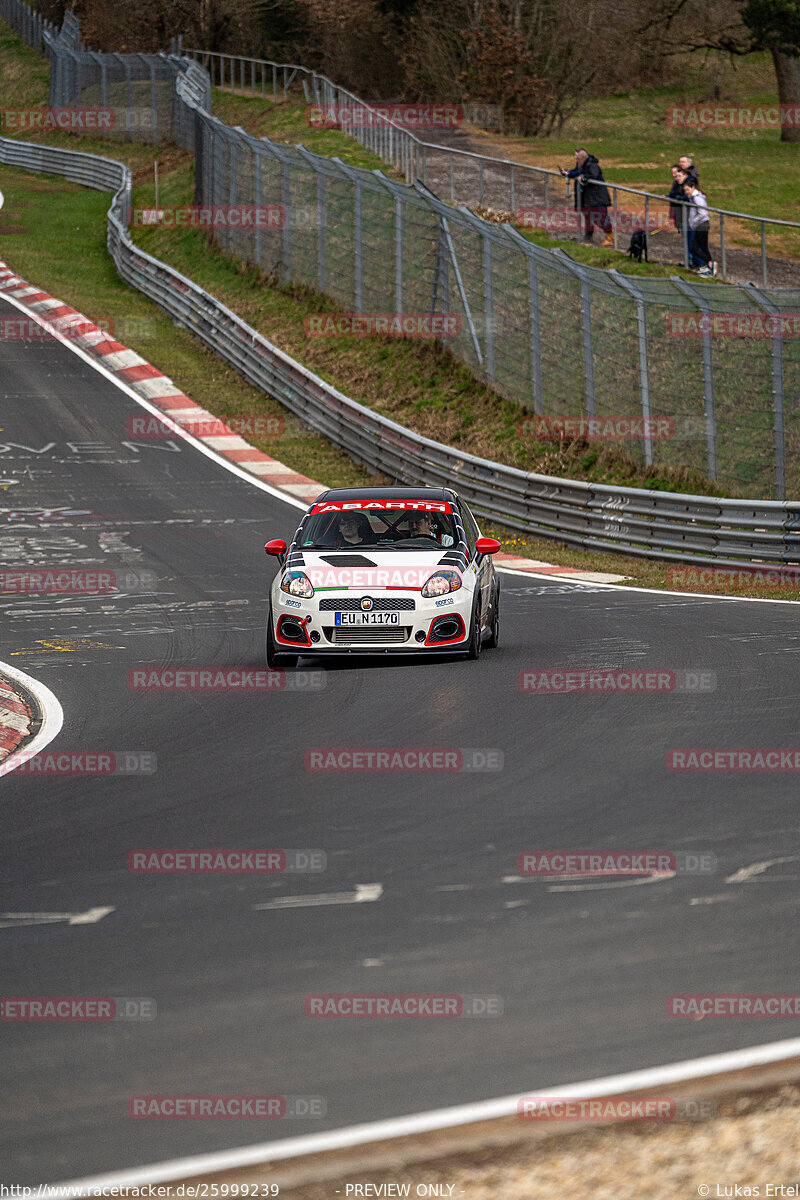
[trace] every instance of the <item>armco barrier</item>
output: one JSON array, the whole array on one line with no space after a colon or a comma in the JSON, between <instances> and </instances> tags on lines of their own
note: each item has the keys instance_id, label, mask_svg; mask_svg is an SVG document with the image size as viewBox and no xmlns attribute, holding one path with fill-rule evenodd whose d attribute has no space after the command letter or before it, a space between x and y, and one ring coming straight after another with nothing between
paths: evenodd
<instances>
[{"instance_id":1,"label":"armco barrier","mask_svg":"<svg viewBox=\"0 0 800 1200\"><path fill-rule=\"evenodd\" d=\"M442 341L453 355L522 410L549 417L636 418L649 430L649 419L674 421L675 436L630 440L629 456L658 473L678 469L705 473L722 488L755 499L800 494L800 410L794 402L800 374L800 292L718 284L713 281L635 277L579 264L562 251L536 246L512 226L482 220L467 208L450 205L417 178L413 155L401 153L407 182L233 128L212 114L210 74L198 63L182 55L102 54L81 49L78 19L68 13L58 37L45 37L51 55L50 104L54 107L109 106L116 117L106 136L147 142L174 141L195 153L195 202L202 207L253 205L283 212L280 228L216 227L210 233L226 252L285 282L309 286L333 298L346 313L447 314L456 318ZM380 145L391 161L401 131L381 124ZM310 94L326 81L299 74ZM300 68L285 68L284 88ZM539 202L524 198L520 177L517 203ZM726 332L727 318L735 318L736 330ZM0 0L23 8L21 0Z\"/></svg>"},{"instance_id":2,"label":"armco barrier","mask_svg":"<svg viewBox=\"0 0 800 1200\"><path fill-rule=\"evenodd\" d=\"M126 165L100 156L0 138L0 162L38 172L57 174L84 185L116 192L108 213L108 247L121 277L164 309L255 386L262 389L364 466L406 484L455 486L477 512L509 528L589 548L673 561L736 566L753 561L770 564L800 562L800 502L731 500L607 486L537 475L476 457L421 436L360 405L294 361L198 285L134 245L127 227L132 175Z\"/></svg>"}]
</instances>

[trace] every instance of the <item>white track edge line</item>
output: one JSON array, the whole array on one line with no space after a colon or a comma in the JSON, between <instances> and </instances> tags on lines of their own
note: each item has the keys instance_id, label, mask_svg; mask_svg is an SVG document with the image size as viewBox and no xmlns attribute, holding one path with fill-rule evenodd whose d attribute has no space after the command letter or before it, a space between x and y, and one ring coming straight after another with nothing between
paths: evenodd
<instances>
[{"instance_id":1,"label":"white track edge line","mask_svg":"<svg viewBox=\"0 0 800 1200\"><path fill-rule=\"evenodd\" d=\"M0 661L0 673L23 685L34 694L42 710L42 725L36 735L24 748L14 751L0 766L0 776L12 772L32 755L37 753L51 742L58 734L62 728L64 716L62 707L55 695L47 686L17 668Z\"/></svg>"},{"instance_id":2,"label":"white track edge line","mask_svg":"<svg viewBox=\"0 0 800 1200\"><path fill-rule=\"evenodd\" d=\"M741 602L771 604L797 605L799 601L756 597L719 595L712 593L696 593L685 591L640 587L633 585L629 586L577 579L569 575L545 574L523 569L497 564L496 570L523 577L573 584L579 587L596 588L658 596L675 596L686 599L694 598L709 601ZM730 568L719 568L726 570Z\"/></svg>"},{"instance_id":3,"label":"white track edge line","mask_svg":"<svg viewBox=\"0 0 800 1200\"><path fill-rule=\"evenodd\" d=\"M0 290L0 299L5 300L47 329L55 339L62 343L147 411L162 420L170 416L136 392L126 381L120 379L97 359L85 351L72 340L64 337L48 322L28 307ZM176 436L188 442L206 456L238 477L291 506L306 511L308 504L285 494L240 468L237 464L227 460L176 424Z\"/></svg>"},{"instance_id":4,"label":"white track edge line","mask_svg":"<svg viewBox=\"0 0 800 1200\"><path fill-rule=\"evenodd\" d=\"M775 1062L800 1056L800 1037L607 1077L457 1106L218 1152L166 1161L124 1171L44 1186L39 1194L47 1200L49 1187L95 1188L156 1183L355 1146L488 1120L515 1115L519 1099L528 1094L543 1098L593 1098L652 1088Z\"/></svg>"}]
</instances>

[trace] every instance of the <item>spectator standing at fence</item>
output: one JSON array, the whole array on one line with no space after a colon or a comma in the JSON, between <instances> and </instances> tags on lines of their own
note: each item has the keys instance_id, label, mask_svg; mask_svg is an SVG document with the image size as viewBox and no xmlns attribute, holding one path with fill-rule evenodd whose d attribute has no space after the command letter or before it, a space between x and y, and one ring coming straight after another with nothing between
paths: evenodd
<instances>
[{"instance_id":1,"label":"spectator standing at fence","mask_svg":"<svg viewBox=\"0 0 800 1200\"><path fill-rule=\"evenodd\" d=\"M679 164L673 164L671 168L673 182L670 190L666 198L670 200L670 214L673 224L678 232L681 232L683 225L683 215L684 209L682 204L673 201L682 201L686 199L683 187L686 177L686 173L681 171ZM679 178L679 174L683 176L683 182Z\"/></svg>"},{"instance_id":2,"label":"spectator standing at fence","mask_svg":"<svg viewBox=\"0 0 800 1200\"><path fill-rule=\"evenodd\" d=\"M699 172L694 163L693 157L689 155L682 155L679 159L679 165L684 172L689 176L693 177L699 188Z\"/></svg>"},{"instance_id":3,"label":"spectator standing at fence","mask_svg":"<svg viewBox=\"0 0 800 1200\"><path fill-rule=\"evenodd\" d=\"M592 242L594 227L600 228L605 234L603 247L614 246L612 225L608 215L608 209L611 204L611 200L598 159L584 148L578 148L575 152L575 167L568 172L559 167L562 176L574 180L574 209L583 211L584 235L584 242Z\"/></svg>"},{"instance_id":4,"label":"spectator standing at fence","mask_svg":"<svg viewBox=\"0 0 800 1200\"><path fill-rule=\"evenodd\" d=\"M685 207L681 212L681 216L686 220L687 252L689 269L694 269L702 265L701 259L695 257L694 250L694 230L686 218L688 211ZM695 186L698 186L696 178L688 173L685 168L679 166L676 177L680 190L680 195L684 200L688 200L685 190L685 185L689 182L694 182ZM682 230L682 226L677 227Z\"/></svg>"},{"instance_id":5,"label":"spectator standing at fence","mask_svg":"<svg viewBox=\"0 0 800 1200\"><path fill-rule=\"evenodd\" d=\"M712 261L708 246L708 237L710 222L707 200L704 194L700 191L694 178L690 176L684 185L684 191L691 204L687 215L688 225L694 231L693 246L694 257L701 264L697 272L700 277L711 277L716 274L717 264Z\"/></svg>"}]
</instances>

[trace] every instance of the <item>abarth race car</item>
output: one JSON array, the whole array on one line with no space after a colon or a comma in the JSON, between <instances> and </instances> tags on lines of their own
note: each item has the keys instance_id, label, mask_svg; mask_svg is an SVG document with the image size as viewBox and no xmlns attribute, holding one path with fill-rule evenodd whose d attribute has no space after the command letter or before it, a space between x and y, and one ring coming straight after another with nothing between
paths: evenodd
<instances>
[{"instance_id":1,"label":"abarth race car","mask_svg":"<svg viewBox=\"0 0 800 1200\"><path fill-rule=\"evenodd\" d=\"M462 654L477 660L483 646L496 647L499 636L499 580L490 557L501 548L495 539L482 537L473 515L458 494L449 489L395 487L329 490L320 495L304 515L290 546L283 540L268 541L264 551L278 560L279 569L272 583L266 638L267 663L274 667L295 667L299 655L403 653Z\"/></svg>"}]
</instances>

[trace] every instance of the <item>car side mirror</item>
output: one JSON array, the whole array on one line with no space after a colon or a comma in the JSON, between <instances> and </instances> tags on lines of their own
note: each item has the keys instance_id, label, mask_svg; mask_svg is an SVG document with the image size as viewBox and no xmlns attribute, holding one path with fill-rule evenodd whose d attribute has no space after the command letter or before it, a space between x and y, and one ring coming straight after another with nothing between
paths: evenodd
<instances>
[{"instance_id":1,"label":"car side mirror","mask_svg":"<svg viewBox=\"0 0 800 1200\"><path fill-rule=\"evenodd\" d=\"M287 543L281 539L276 539L270 541L265 544L264 549L266 554L280 558L284 557L287 551Z\"/></svg>"},{"instance_id":2,"label":"car side mirror","mask_svg":"<svg viewBox=\"0 0 800 1200\"><path fill-rule=\"evenodd\" d=\"M482 537L476 540L476 550L478 554L487 554L491 555L500 551L501 547L501 543L497 539L486 537Z\"/></svg>"}]
</instances>

